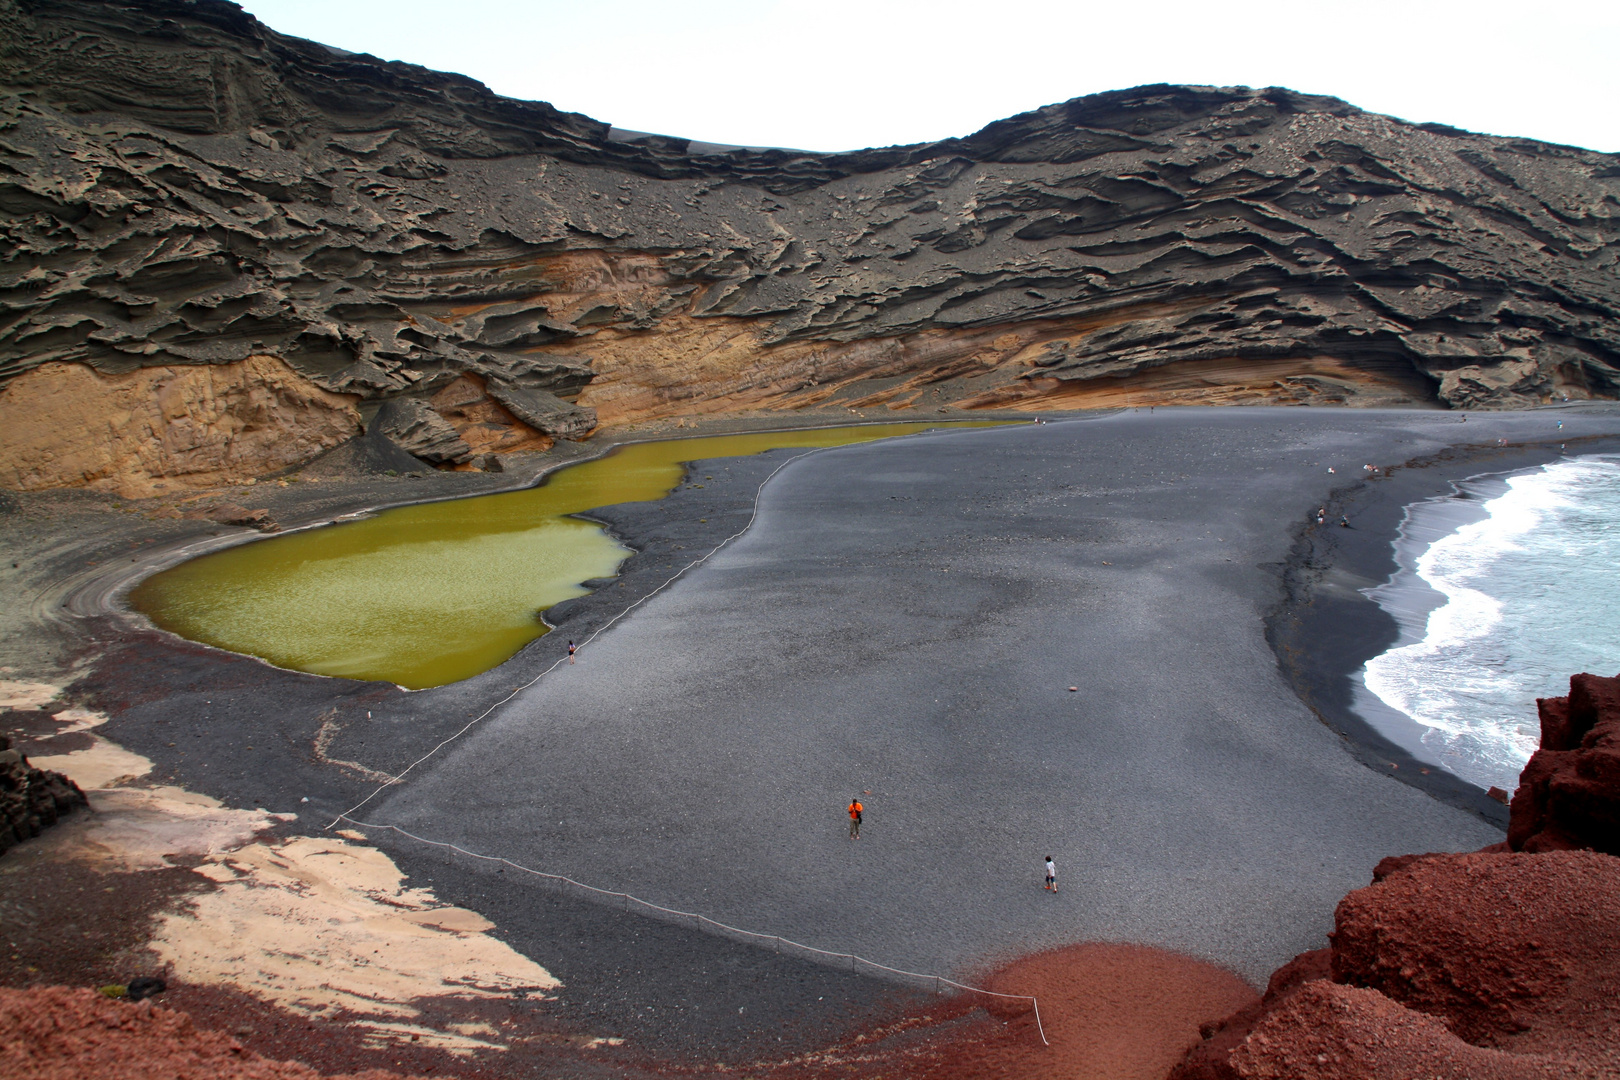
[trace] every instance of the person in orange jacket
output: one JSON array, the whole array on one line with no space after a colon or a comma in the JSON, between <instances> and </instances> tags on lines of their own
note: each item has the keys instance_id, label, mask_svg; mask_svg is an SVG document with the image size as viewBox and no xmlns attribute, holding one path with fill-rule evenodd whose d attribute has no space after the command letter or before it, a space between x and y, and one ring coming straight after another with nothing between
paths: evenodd
<instances>
[{"instance_id":1,"label":"person in orange jacket","mask_svg":"<svg viewBox=\"0 0 1620 1080\"><path fill-rule=\"evenodd\" d=\"M852 839L859 838L859 834L864 808L857 797L853 797L848 809L848 813L850 818L849 835Z\"/></svg>"}]
</instances>

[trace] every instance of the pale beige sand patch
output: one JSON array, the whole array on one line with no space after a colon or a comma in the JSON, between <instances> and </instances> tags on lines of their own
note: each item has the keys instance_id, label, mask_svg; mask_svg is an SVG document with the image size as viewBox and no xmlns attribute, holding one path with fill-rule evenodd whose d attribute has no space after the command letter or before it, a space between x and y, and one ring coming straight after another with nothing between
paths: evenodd
<instances>
[{"instance_id":1,"label":"pale beige sand patch","mask_svg":"<svg viewBox=\"0 0 1620 1080\"><path fill-rule=\"evenodd\" d=\"M297 815L229 809L210 797L166 785L154 788L115 788L87 791L94 816L83 830L83 840L98 849L95 853L127 870L161 869L172 865L172 857L221 857L254 842L259 833L281 822L295 819Z\"/></svg>"},{"instance_id":2,"label":"pale beige sand patch","mask_svg":"<svg viewBox=\"0 0 1620 1080\"><path fill-rule=\"evenodd\" d=\"M195 869L218 887L186 902L186 909L161 915L152 948L181 980L232 987L316 1019L351 1015L370 1045L406 1040L459 1053L504 1047L498 1027L485 1022L454 1022L437 1029L423 1021L419 1001L430 998L472 1001L545 994L562 985L548 971L488 934L494 925L473 911L442 903L427 889L405 887L402 871L357 833L262 842L259 834L298 815L231 809L210 797L170 786L130 786L153 769L150 761L96 735L92 747L63 754L30 756L32 765L68 774L89 796L92 816L71 821L53 835L78 857L131 872L171 867L179 856L204 859ZM0 708L42 709L60 696L60 686L29 680L0 680ZM54 712L62 734L89 731L106 722L105 715L76 707Z\"/></svg>"},{"instance_id":3,"label":"pale beige sand patch","mask_svg":"<svg viewBox=\"0 0 1620 1080\"><path fill-rule=\"evenodd\" d=\"M109 788L136 780L148 774L153 766L150 760L99 737L93 737L93 746L61 755L31 755L28 762L36 768L63 773L85 792Z\"/></svg>"},{"instance_id":4,"label":"pale beige sand patch","mask_svg":"<svg viewBox=\"0 0 1620 1080\"><path fill-rule=\"evenodd\" d=\"M152 769L151 761L97 736L92 736L92 746L63 754L31 754L28 761L36 768L63 773L84 791L114 787L146 776ZM9 706L19 708L38 708L53 699L60 691L58 687L43 683L0 682L0 706L13 699L35 701L39 704ZM91 730L105 723L108 718L102 713L75 707L54 712L51 718L63 727L51 737Z\"/></svg>"},{"instance_id":5,"label":"pale beige sand patch","mask_svg":"<svg viewBox=\"0 0 1620 1080\"><path fill-rule=\"evenodd\" d=\"M64 726L53 737L88 730L106 723L108 718L103 713L74 707L52 713L52 720Z\"/></svg>"},{"instance_id":6,"label":"pale beige sand patch","mask_svg":"<svg viewBox=\"0 0 1620 1080\"><path fill-rule=\"evenodd\" d=\"M312 1015L358 1014L358 1023L383 1039L402 1030L450 1049L467 1051L489 1046L495 1029L431 1032L409 1024L421 1016L416 998L449 997L471 1000L505 998L520 990L532 996L561 986L546 970L486 933L494 926L473 911L442 904L426 889L405 887L402 873L384 853L339 837L295 837L277 844L254 843L196 868L219 887L190 901L186 911L163 917L152 947L180 978L191 982L232 986L286 1008Z\"/></svg>"},{"instance_id":7,"label":"pale beige sand patch","mask_svg":"<svg viewBox=\"0 0 1620 1080\"><path fill-rule=\"evenodd\" d=\"M23 680L0 680L0 708L33 710L39 709L53 700L60 694L60 687L47 683Z\"/></svg>"},{"instance_id":8,"label":"pale beige sand patch","mask_svg":"<svg viewBox=\"0 0 1620 1080\"><path fill-rule=\"evenodd\" d=\"M489 1025L450 1025L443 1031L429 1027L401 1022L391 1022L369 1019L358 1025L363 1029L362 1043L371 1047L380 1047L395 1043L406 1043L463 1054L480 1049L508 1049L505 1043L488 1041L475 1037L482 1032L466 1033L455 1030L462 1027L483 1027L494 1035L495 1029Z\"/></svg>"}]
</instances>

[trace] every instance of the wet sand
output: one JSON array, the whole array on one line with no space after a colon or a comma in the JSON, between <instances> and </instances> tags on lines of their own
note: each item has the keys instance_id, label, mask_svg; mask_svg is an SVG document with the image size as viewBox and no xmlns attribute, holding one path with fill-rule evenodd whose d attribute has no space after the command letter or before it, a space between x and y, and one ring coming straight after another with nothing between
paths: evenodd
<instances>
[{"instance_id":1,"label":"wet sand","mask_svg":"<svg viewBox=\"0 0 1620 1080\"><path fill-rule=\"evenodd\" d=\"M1377 770L1375 739L1294 694L1334 685L1331 665L1307 666L1317 683L1292 682L1271 651L1288 582L1313 581L1312 612L1337 588L1346 616L1295 636L1374 642L1381 613L1352 590L1375 582L1397 518L1402 480L1496 458L1495 439L1546 441L1554 411L1488 416L1258 408L1124 413L819 453L788 465L765 490L755 528L719 556L636 610L358 815L743 925L913 969L972 975L1013 956L1083 940L1160 944L1230 968L1256 983L1292 953L1320 945L1336 901L1388 853L1477 847L1501 838L1477 792L1415 788L1401 770ZM298 817L287 829L312 834L375 787L554 661L569 635L581 640L749 518L758 481L783 462L781 453L700 468L718 479L660 501L593 512L639 552L617 581L551 612L560 629L479 678L423 693L295 674L139 629L111 614L60 623L59 655L86 649L76 702L108 711L102 735L155 762L151 780ZM496 923L494 934L560 980L553 1020L654 1051L748 1062L826 1042L907 1005L909 990L565 895L372 831L412 883ZM1331 534L1354 544L1298 573L1311 510L1343 502L1359 527ZM1600 406L1558 410L1567 439L1620 432L1620 413ZM1439 458L1442 464L1363 484L1359 466ZM870 810L862 840L846 840L840 808L857 791ZM1039 889L1041 856L1056 855L1064 891L1054 898ZM106 512L101 550L124 546L123 519ZM51 573L72 573L83 549L57 558ZM321 511L339 513L345 500L329 488Z\"/></svg>"}]
</instances>

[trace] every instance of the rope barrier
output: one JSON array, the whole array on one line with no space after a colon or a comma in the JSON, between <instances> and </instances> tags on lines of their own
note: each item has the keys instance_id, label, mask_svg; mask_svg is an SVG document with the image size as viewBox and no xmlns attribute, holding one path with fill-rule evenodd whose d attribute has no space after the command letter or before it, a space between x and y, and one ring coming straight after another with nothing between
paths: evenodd
<instances>
[{"instance_id":1,"label":"rope barrier","mask_svg":"<svg viewBox=\"0 0 1620 1080\"><path fill-rule=\"evenodd\" d=\"M362 822L351 816L389 787L401 784L407 775L498 709L561 665L565 657L559 657L553 663L491 705L454 734L445 739L393 777L379 785L361 801L332 820L322 831L330 831L343 820L362 828L387 829L417 842L449 850L483 861L497 862L533 876L565 883L608 898L622 898L627 912L632 902L663 914L693 918L700 928L705 924L752 939L773 940L778 954L783 943L806 952L834 959L848 959L854 971L859 963L888 973L933 983L938 994L940 985L949 985L971 993L1031 1002L1042 1044L1049 1046L1035 996L989 991L940 976L897 969L854 954L819 949L775 935L752 932L714 920L700 914L661 906L623 892L600 889L561 875L542 872L501 857L472 852L457 845L423 838L393 825ZM582 639L576 651L583 651L584 647L624 617L748 531L757 519L762 491L774 476L793 461L836 447L820 447L789 457L770 472L758 486L748 523L704 554L686 564L664 582L629 605Z\"/></svg>"},{"instance_id":2,"label":"rope barrier","mask_svg":"<svg viewBox=\"0 0 1620 1080\"><path fill-rule=\"evenodd\" d=\"M672 916L691 918L701 925L705 924L746 938L776 941L778 953L783 943L812 954L835 960L848 960L852 971L860 964L896 975L933 983L937 989L940 985L949 985L970 993L1031 1002L1042 1044L1049 1046L1035 996L995 992L956 981L936 974L920 973L885 965L853 953L820 949L776 935L754 932L695 913L656 904L624 891L602 889L563 875L540 871L503 857L481 854L451 843L427 839L394 825L364 822L343 814L339 818L361 828L388 830L419 843L451 851L478 860L497 863L539 878L568 884L587 892L614 899L622 898L626 911L634 903L655 912Z\"/></svg>"}]
</instances>

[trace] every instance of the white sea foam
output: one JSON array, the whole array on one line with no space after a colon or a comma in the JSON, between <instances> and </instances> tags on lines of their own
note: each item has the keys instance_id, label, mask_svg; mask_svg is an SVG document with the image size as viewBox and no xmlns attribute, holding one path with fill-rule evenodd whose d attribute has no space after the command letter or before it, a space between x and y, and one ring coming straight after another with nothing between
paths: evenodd
<instances>
[{"instance_id":1,"label":"white sea foam","mask_svg":"<svg viewBox=\"0 0 1620 1080\"><path fill-rule=\"evenodd\" d=\"M1368 662L1361 675L1365 686L1381 700L1421 725L1423 752L1439 764L1470 782L1512 790L1538 739L1535 698L1567 693L1568 675L1585 670L1608 676L1620 669L1620 457L1605 455L1568 459L1496 482L1481 516L1433 540L1385 585L1366 592L1403 624L1402 642ZM1436 523L1457 519L1457 504L1482 493L1481 485L1462 485L1458 496L1413 507L1402 531L1402 542L1433 535ZM1433 589L1438 606L1421 599ZM1420 633L1415 621L1428 608Z\"/></svg>"}]
</instances>

